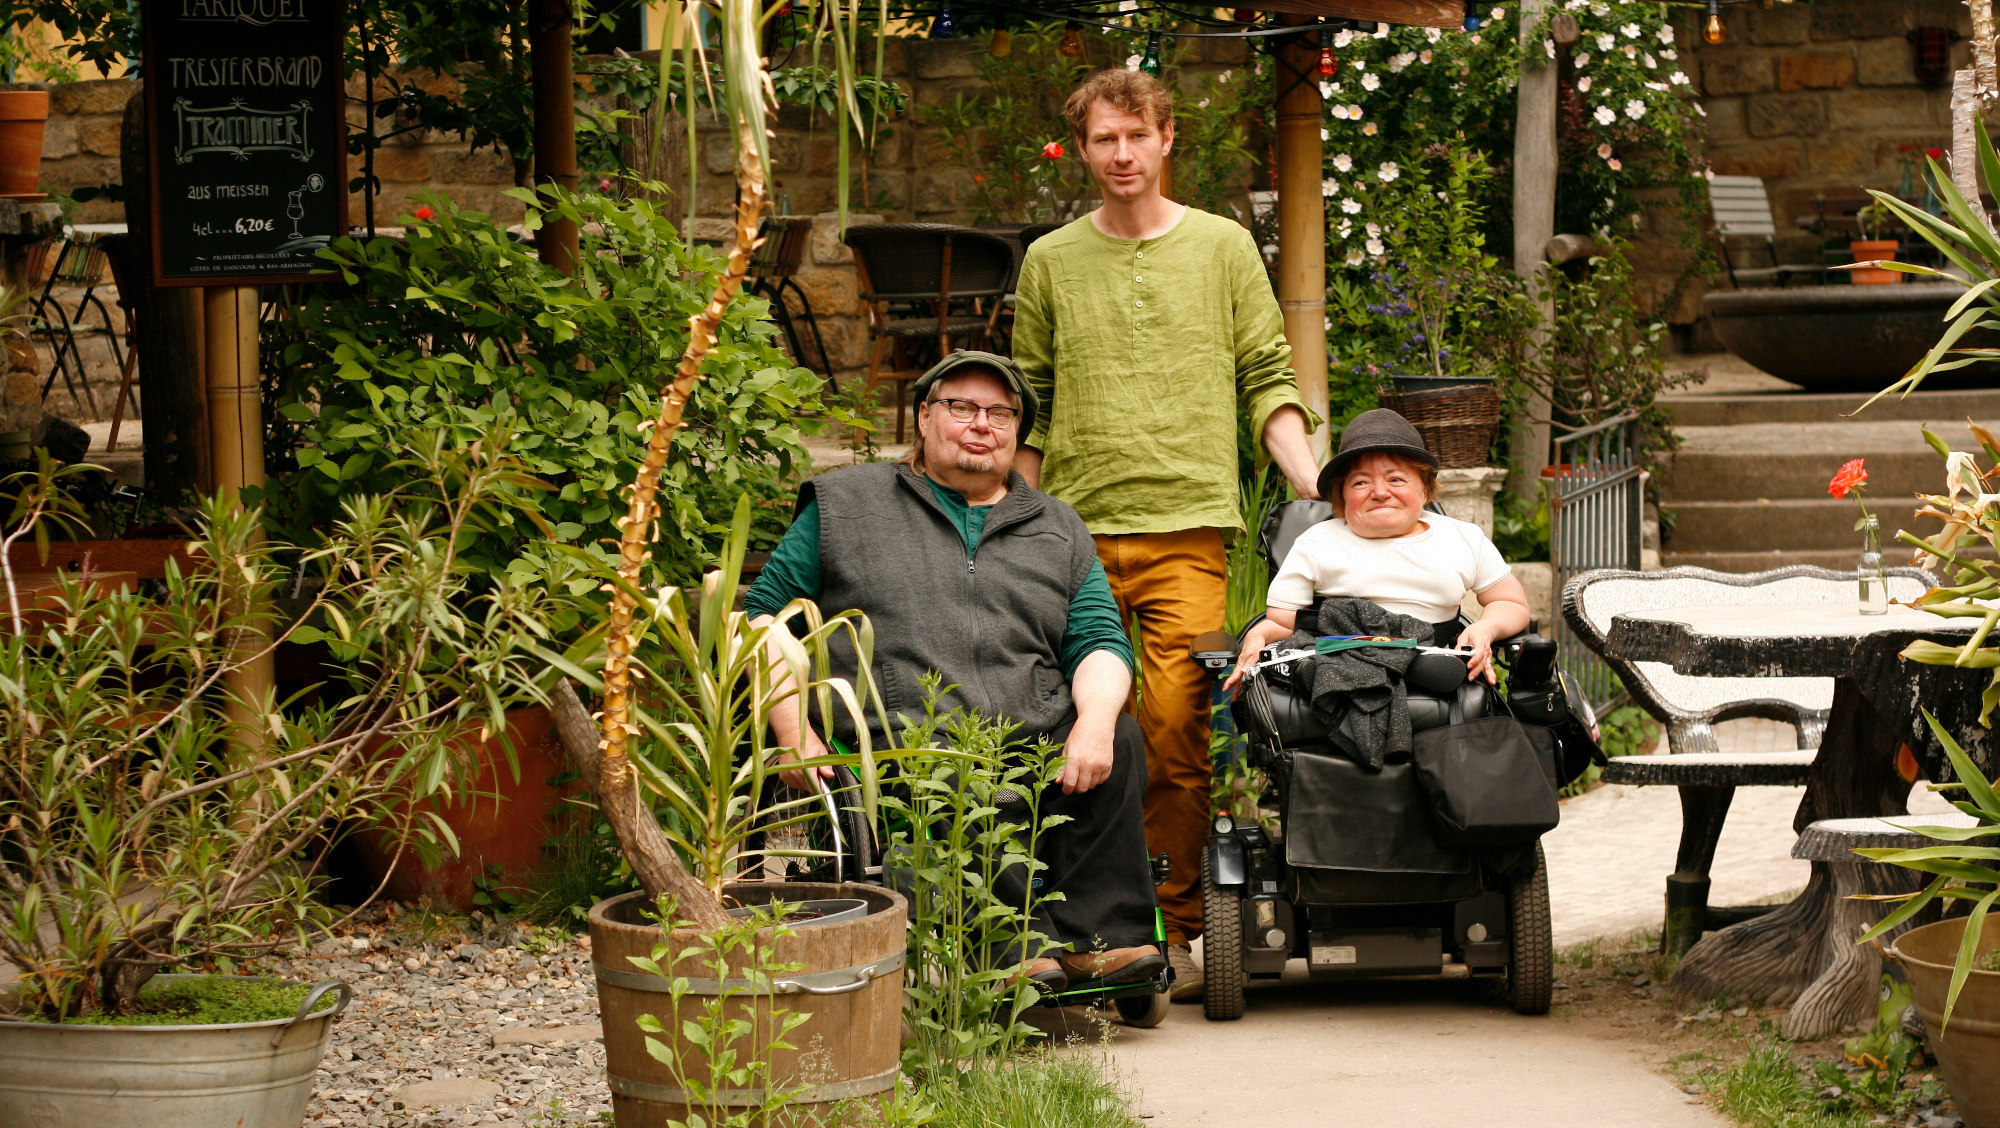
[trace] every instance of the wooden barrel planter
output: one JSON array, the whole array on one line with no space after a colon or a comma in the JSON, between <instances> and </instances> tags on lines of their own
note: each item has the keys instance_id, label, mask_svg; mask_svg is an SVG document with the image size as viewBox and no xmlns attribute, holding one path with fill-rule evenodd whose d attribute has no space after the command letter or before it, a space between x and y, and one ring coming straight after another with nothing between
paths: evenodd
<instances>
[{"instance_id":1,"label":"wooden barrel planter","mask_svg":"<svg viewBox=\"0 0 2000 1128\"><path fill-rule=\"evenodd\" d=\"M803 966L778 980L777 1007L811 1017L787 1038L797 1049L777 1052L771 1074L779 1084L808 1086L795 1105L803 1123L825 1123L836 1101L877 1096L895 1087L899 1066L907 904L895 891L864 884L745 883L728 886L728 894L744 904L854 897L868 901L867 916L802 928L776 945L776 960ZM643 1013L658 1017L666 1032L655 1037L689 1059L700 1053L680 1034L681 1018L696 1018L707 999L697 994L684 998L685 1015L674 1015L667 981L631 966L628 956L650 957L663 939L670 951L659 966L685 976L709 997L720 992L709 964L692 957L675 969L679 953L700 944L700 931L680 928L668 936L644 917L652 902L636 891L597 904L588 915L610 1086L618 1128L662 1128L689 1115L675 1072L649 1054L637 1020ZM734 1093L731 1105L747 1106L762 1102L761 1091ZM772 996L738 1004L768 1014ZM705 1077L705 1066L694 1065L685 1072Z\"/></svg>"}]
</instances>

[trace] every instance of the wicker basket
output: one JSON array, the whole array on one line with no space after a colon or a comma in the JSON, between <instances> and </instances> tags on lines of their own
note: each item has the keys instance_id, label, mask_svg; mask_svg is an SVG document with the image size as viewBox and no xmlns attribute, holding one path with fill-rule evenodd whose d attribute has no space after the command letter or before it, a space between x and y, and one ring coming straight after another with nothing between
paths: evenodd
<instances>
[{"instance_id":1,"label":"wicker basket","mask_svg":"<svg viewBox=\"0 0 2000 1128\"><path fill-rule=\"evenodd\" d=\"M1500 417L1500 400L1490 383L1475 383L1434 391L1405 394L1385 389L1379 396L1381 405L1402 414L1418 431L1430 451L1439 458L1442 468L1462 468L1486 465Z\"/></svg>"}]
</instances>

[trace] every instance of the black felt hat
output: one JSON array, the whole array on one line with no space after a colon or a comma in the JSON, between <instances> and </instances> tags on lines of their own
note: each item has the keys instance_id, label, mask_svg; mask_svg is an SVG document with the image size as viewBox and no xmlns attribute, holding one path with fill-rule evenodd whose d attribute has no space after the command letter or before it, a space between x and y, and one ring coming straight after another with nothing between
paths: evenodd
<instances>
[{"instance_id":1,"label":"black felt hat","mask_svg":"<svg viewBox=\"0 0 2000 1128\"><path fill-rule=\"evenodd\" d=\"M1347 468L1355 458L1368 453L1387 453L1411 458L1435 468L1439 466L1439 459L1427 449L1419 432L1399 413L1384 407L1362 413L1349 422L1342 433L1338 450L1319 475L1318 484L1321 498L1329 498L1336 492Z\"/></svg>"},{"instance_id":2,"label":"black felt hat","mask_svg":"<svg viewBox=\"0 0 2000 1128\"><path fill-rule=\"evenodd\" d=\"M929 391L936 382L962 368L983 368L992 370L1020 399L1020 418L1017 432L1024 443L1034 424L1039 410L1039 398L1017 363L1012 358L985 351L955 349L920 377L912 386L912 393L918 403L927 401Z\"/></svg>"}]
</instances>

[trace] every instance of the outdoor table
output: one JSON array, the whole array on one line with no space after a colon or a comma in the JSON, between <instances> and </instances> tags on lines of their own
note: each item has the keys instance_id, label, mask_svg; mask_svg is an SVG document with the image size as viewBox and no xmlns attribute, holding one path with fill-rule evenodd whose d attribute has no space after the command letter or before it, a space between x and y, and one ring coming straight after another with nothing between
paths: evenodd
<instances>
[{"instance_id":1,"label":"outdoor table","mask_svg":"<svg viewBox=\"0 0 2000 1128\"><path fill-rule=\"evenodd\" d=\"M1991 672L1901 661L1899 651L1918 638L1958 646L1979 620L1948 619L1893 605L1886 615L1862 616L1852 604L1671 607L1616 616L1604 644L1608 656L1669 664L1683 675L1723 677L1832 677L1836 683L1829 719L1794 825L1799 832L1818 820L1905 814L1909 783L1898 771L1899 748L1908 745L1925 779L1944 781L1954 778L1943 749L1923 718L1927 709L1989 774L2000 760L1992 732L1977 723L1981 695ZM1838 896L1828 862L1814 860L1809 884L1797 898L1776 910L1707 935L1687 952L1669 985L1681 997L1706 998L1720 993L1802 1006L1849 991L1856 964L1832 957L1856 937L1831 935L1844 915L1835 911ZM1867 892L1898 893L1920 889L1921 875L1896 867L1870 864L1856 871Z\"/></svg>"}]
</instances>

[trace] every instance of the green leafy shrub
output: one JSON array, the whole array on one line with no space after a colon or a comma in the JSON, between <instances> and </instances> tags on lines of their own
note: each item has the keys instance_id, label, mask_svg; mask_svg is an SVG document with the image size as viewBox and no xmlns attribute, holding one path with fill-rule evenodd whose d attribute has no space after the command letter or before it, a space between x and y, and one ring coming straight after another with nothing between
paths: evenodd
<instances>
[{"instance_id":1,"label":"green leafy shrub","mask_svg":"<svg viewBox=\"0 0 2000 1128\"><path fill-rule=\"evenodd\" d=\"M401 435L439 429L464 442L498 429L512 433L510 451L544 484L535 502L542 524L517 509L502 511L465 552L466 562L493 575L548 577L563 545L611 562L624 484L645 450L643 427L656 415L657 399L686 344L688 318L704 306L721 261L711 250L688 245L647 200L514 190L529 207L527 229L560 215L582 230L579 275L573 280L538 261L533 249L490 218L438 198L409 223L405 239L339 240L326 256L345 284L320 288L296 313L296 325L271 331L288 376L276 410L298 426L298 446L273 453L292 462L259 496L285 534L303 540L338 514L341 497L394 489L403 475L393 464ZM668 466L651 582L688 583L715 557L729 498L748 489L776 495L781 479L808 465L800 427L826 409L818 375L791 365L777 349L765 300L743 296L730 306Z\"/></svg>"}]
</instances>

